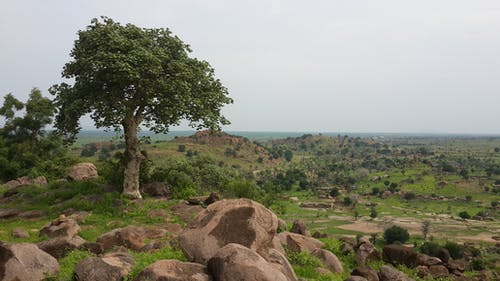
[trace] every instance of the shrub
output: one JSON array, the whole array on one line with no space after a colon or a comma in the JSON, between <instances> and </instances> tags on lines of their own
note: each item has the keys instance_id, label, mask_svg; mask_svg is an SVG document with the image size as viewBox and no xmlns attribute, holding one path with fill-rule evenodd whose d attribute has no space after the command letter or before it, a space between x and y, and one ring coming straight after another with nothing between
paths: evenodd
<instances>
[{"instance_id":1,"label":"shrub","mask_svg":"<svg viewBox=\"0 0 500 281\"><path fill-rule=\"evenodd\" d=\"M256 200L258 199L260 194L258 187L254 184L256 183L246 180L235 180L230 182L229 182L226 187L225 193L228 197L245 198Z\"/></svg>"},{"instance_id":2,"label":"shrub","mask_svg":"<svg viewBox=\"0 0 500 281\"><path fill-rule=\"evenodd\" d=\"M372 207L370 211L370 216L372 219L376 218L378 214L375 208Z\"/></svg>"},{"instance_id":3,"label":"shrub","mask_svg":"<svg viewBox=\"0 0 500 281\"><path fill-rule=\"evenodd\" d=\"M448 240L444 246L445 249L447 249L453 259L459 259L463 257L464 250L464 246L462 246L454 242L449 241Z\"/></svg>"},{"instance_id":4,"label":"shrub","mask_svg":"<svg viewBox=\"0 0 500 281\"><path fill-rule=\"evenodd\" d=\"M470 214L466 211L463 211L458 214L460 218L465 219L469 219L471 218Z\"/></svg>"},{"instance_id":5,"label":"shrub","mask_svg":"<svg viewBox=\"0 0 500 281\"><path fill-rule=\"evenodd\" d=\"M344 197L343 199L343 203L345 206L349 206L353 204L353 200L349 197Z\"/></svg>"},{"instance_id":6,"label":"shrub","mask_svg":"<svg viewBox=\"0 0 500 281\"><path fill-rule=\"evenodd\" d=\"M387 244L392 244L397 241L403 243L404 243L409 240L410 237L407 229L397 226L392 226L384 231L384 240L385 240Z\"/></svg>"},{"instance_id":7,"label":"shrub","mask_svg":"<svg viewBox=\"0 0 500 281\"><path fill-rule=\"evenodd\" d=\"M487 266L485 260L481 258L476 258L471 261L470 266L472 270L477 271L485 270Z\"/></svg>"},{"instance_id":8,"label":"shrub","mask_svg":"<svg viewBox=\"0 0 500 281\"><path fill-rule=\"evenodd\" d=\"M439 252L440 249L442 248L438 243L434 242L426 242L421 245L420 250L421 253L431 256L437 256Z\"/></svg>"},{"instance_id":9,"label":"shrub","mask_svg":"<svg viewBox=\"0 0 500 281\"><path fill-rule=\"evenodd\" d=\"M330 193L330 196L335 197L339 195L339 189L336 187L335 187L331 189L329 193Z\"/></svg>"},{"instance_id":10,"label":"shrub","mask_svg":"<svg viewBox=\"0 0 500 281\"><path fill-rule=\"evenodd\" d=\"M415 198L416 197L415 193L412 192L408 192L404 194L403 197L406 200L411 200Z\"/></svg>"},{"instance_id":11,"label":"shrub","mask_svg":"<svg viewBox=\"0 0 500 281\"><path fill-rule=\"evenodd\" d=\"M182 144L178 146L178 152L185 152L186 148L186 146Z\"/></svg>"},{"instance_id":12,"label":"shrub","mask_svg":"<svg viewBox=\"0 0 500 281\"><path fill-rule=\"evenodd\" d=\"M380 193L380 189L377 187L373 187L371 193L373 195L378 195Z\"/></svg>"}]
</instances>

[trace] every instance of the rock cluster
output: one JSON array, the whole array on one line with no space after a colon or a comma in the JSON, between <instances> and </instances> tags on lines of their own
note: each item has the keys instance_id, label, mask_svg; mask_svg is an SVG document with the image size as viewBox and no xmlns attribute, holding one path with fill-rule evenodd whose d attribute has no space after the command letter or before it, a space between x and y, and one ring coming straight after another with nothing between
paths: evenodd
<instances>
[{"instance_id":1,"label":"rock cluster","mask_svg":"<svg viewBox=\"0 0 500 281\"><path fill-rule=\"evenodd\" d=\"M441 252L437 255L443 257L443 260L437 257L433 257L423 254L417 253L411 248L400 245L386 245L383 249L383 259L387 262L394 264L403 264L411 268L416 268L420 277L425 277L429 276L433 278L439 278L448 277L452 275L457 277L462 276L465 269L465 262L462 260L453 260L449 257L449 253Z\"/></svg>"}]
</instances>

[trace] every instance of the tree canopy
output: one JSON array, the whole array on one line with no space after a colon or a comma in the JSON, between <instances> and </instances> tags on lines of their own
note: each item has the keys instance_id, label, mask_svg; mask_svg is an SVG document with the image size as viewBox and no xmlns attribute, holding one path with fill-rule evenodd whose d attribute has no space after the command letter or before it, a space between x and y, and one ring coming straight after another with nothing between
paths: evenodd
<instances>
[{"instance_id":1,"label":"tree canopy","mask_svg":"<svg viewBox=\"0 0 500 281\"><path fill-rule=\"evenodd\" d=\"M71 160L66 156L66 151L62 144L62 140L56 135L46 131L46 127L51 124L55 112L55 108L50 99L43 97L40 89L34 88L31 92L26 103L18 100L10 93L5 96L3 104L0 108L0 116L5 117L5 124L0 130L0 179L6 181L20 176L29 175L41 175L58 177L64 173L61 168L67 165L60 165L62 161L67 162Z\"/></svg>"},{"instance_id":2,"label":"tree canopy","mask_svg":"<svg viewBox=\"0 0 500 281\"><path fill-rule=\"evenodd\" d=\"M80 128L79 123L80 117L89 113L97 128L106 127L124 131L126 144L124 193L139 198L137 176L141 155L137 138L137 129L142 126L157 132L167 132L171 126L180 124L183 119L189 121L189 125L197 129L206 128L217 130L221 125L230 123L221 113L221 107L232 102L227 90L215 76L214 70L208 62L189 57L190 47L165 28L141 28L131 24L123 25L103 16L101 20L93 19L86 29L78 32L78 37L70 54L72 60L63 67L62 78L73 80L72 85L65 82L53 86L50 90L55 96L55 104L59 110L56 119L56 127L68 136L73 138Z\"/></svg>"}]
</instances>

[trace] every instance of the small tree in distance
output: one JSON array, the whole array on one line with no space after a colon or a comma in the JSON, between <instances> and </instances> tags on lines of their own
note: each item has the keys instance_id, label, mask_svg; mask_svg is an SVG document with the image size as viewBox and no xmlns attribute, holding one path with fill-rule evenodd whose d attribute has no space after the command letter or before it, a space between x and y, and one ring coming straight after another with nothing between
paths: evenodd
<instances>
[{"instance_id":1,"label":"small tree in distance","mask_svg":"<svg viewBox=\"0 0 500 281\"><path fill-rule=\"evenodd\" d=\"M189 125L197 129L206 128L217 130L229 121L222 116L220 111L223 105L231 103L227 90L215 76L214 70L207 62L189 57L190 47L167 29L159 28L140 28L131 24L123 25L103 16L101 21L94 18L86 29L79 32L70 55L73 59L64 66L62 74L63 78L74 80L74 85L63 83L51 87L50 91L54 95L57 108L56 127L73 140L79 129L79 117L89 113L97 128L113 128L118 131L123 130L125 139L123 194L133 198L141 198L139 191L139 174L140 164L143 159L137 134L140 125L157 132L168 132L170 126L177 125L183 120L189 120Z\"/></svg>"},{"instance_id":2,"label":"small tree in distance","mask_svg":"<svg viewBox=\"0 0 500 281\"><path fill-rule=\"evenodd\" d=\"M424 220L426 221L423 221L421 228L424 240L426 240L431 230L431 222L428 220Z\"/></svg>"}]
</instances>

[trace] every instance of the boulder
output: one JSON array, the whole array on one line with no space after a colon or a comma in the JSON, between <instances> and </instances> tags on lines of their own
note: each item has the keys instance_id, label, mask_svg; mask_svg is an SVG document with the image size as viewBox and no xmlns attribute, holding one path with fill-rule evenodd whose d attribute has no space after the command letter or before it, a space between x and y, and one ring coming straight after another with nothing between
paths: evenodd
<instances>
[{"instance_id":1,"label":"boulder","mask_svg":"<svg viewBox=\"0 0 500 281\"><path fill-rule=\"evenodd\" d=\"M23 229L19 227L17 227L13 229L11 234L13 238L29 238L30 236L28 232Z\"/></svg>"},{"instance_id":2,"label":"boulder","mask_svg":"<svg viewBox=\"0 0 500 281\"><path fill-rule=\"evenodd\" d=\"M383 192L382 192L380 196L383 200L384 199L389 198L392 194L392 192L387 190Z\"/></svg>"},{"instance_id":3,"label":"boulder","mask_svg":"<svg viewBox=\"0 0 500 281\"><path fill-rule=\"evenodd\" d=\"M379 278L377 273L375 270L368 266L358 266L358 267L354 269L351 273L351 276L360 276L364 278L368 281L379 281Z\"/></svg>"},{"instance_id":4,"label":"boulder","mask_svg":"<svg viewBox=\"0 0 500 281\"><path fill-rule=\"evenodd\" d=\"M332 252L322 249L318 248L312 251L312 255L313 255L320 259L320 260L331 272L336 273L341 273L343 272L343 268L342 264L338 258Z\"/></svg>"},{"instance_id":5,"label":"boulder","mask_svg":"<svg viewBox=\"0 0 500 281\"><path fill-rule=\"evenodd\" d=\"M104 251L102 244L98 243L90 242L85 242L81 247L81 249L85 249L97 255L99 255L103 253Z\"/></svg>"},{"instance_id":6,"label":"boulder","mask_svg":"<svg viewBox=\"0 0 500 281\"><path fill-rule=\"evenodd\" d=\"M17 215L21 213L21 211L16 209L0 209L0 219L9 219L17 216Z\"/></svg>"},{"instance_id":7,"label":"boulder","mask_svg":"<svg viewBox=\"0 0 500 281\"><path fill-rule=\"evenodd\" d=\"M137 281L154 281L158 280L169 281L211 281L212 279L207 273L207 268L203 265L195 263L183 262L176 260L159 260L149 266L139 273L137 277L132 280Z\"/></svg>"},{"instance_id":8,"label":"boulder","mask_svg":"<svg viewBox=\"0 0 500 281\"><path fill-rule=\"evenodd\" d=\"M449 252L446 248L440 248L437 253L436 256L438 258L444 262L444 263L448 263L449 259L450 261L451 256Z\"/></svg>"},{"instance_id":9,"label":"boulder","mask_svg":"<svg viewBox=\"0 0 500 281\"><path fill-rule=\"evenodd\" d=\"M449 275L449 271L448 270L445 266L441 265L433 265L428 267L429 268L429 272L432 277L436 279L437 278L443 278L448 276Z\"/></svg>"},{"instance_id":10,"label":"boulder","mask_svg":"<svg viewBox=\"0 0 500 281\"><path fill-rule=\"evenodd\" d=\"M17 280L28 281L40 281L45 279L47 275L54 275L58 273L59 269L59 265L56 259L51 256L47 253L41 250L34 244L29 243L9 244L0 243L0 280L5 281L13 281Z\"/></svg>"},{"instance_id":11,"label":"boulder","mask_svg":"<svg viewBox=\"0 0 500 281\"><path fill-rule=\"evenodd\" d=\"M269 263L256 252L240 244L230 243L219 249L213 257L208 260L208 270L216 281L232 281L236 280L255 281L289 281L285 274L280 271Z\"/></svg>"},{"instance_id":12,"label":"boulder","mask_svg":"<svg viewBox=\"0 0 500 281\"><path fill-rule=\"evenodd\" d=\"M464 260L449 260L447 264L447 268L448 268L450 272L459 272L463 273L465 270L466 264Z\"/></svg>"},{"instance_id":13,"label":"boulder","mask_svg":"<svg viewBox=\"0 0 500 281\"><path fill-rule=\"evenodd\" d=\"M125 252L115 252L107 254L102 257L90 257L81 261L75 266L74 273L75 279L79 281L122 281L125 276L129 274L135 264L133 257L129 254Z\"/></svg>"},{"instance_id":14,"label":"boulder","mask_svg":"<svg viewBox=\"0 0 500 281\"><path fill-rule=\"evenodd\" d=\"M387 245L383 247L383 259L387 262L394 264L403 264L409 267L415 267L422 264L420 264L419 255L411 248L400 245L392 244L391 245Z\"/></svg>"},{"instance_id":15,"label":"boulder","mask_svg":"<svg viewBox=\"0 0 500 281\"><path fill-rule=\"evenodd\" d=\"M385 265L380 268L379 275L379 280L382 281L415 281L411 278L410 278L403 273L392 267L387 265Z\"/></svg>"},{"instance_id":16,"label":"boulder","mask_svg":"<svg viewBox=\"0 0 500 281\"><path fill-rule=\"evenodd\" d=\"M27 211L21 212L18 216L19 218L24 219L31 219L44 217L46 215L44 211L40 210L29 210L31 211Z\"/></svg>"},{"instance_id":17,"label":"boulder","mask_svg":"<svg viewBox=\"0 0 500 281\"><path fill-rule=\"evenodd\" d=\"M141 185L140 189L141 193L146 194L153 197L162 197L171 198L171 194L170 189L165 183L157 182L152 182L154 183L149 183Z\"/></svg>"},{"instance_id":18,"label":"boulder","mask_svg":"<svg viewBox=\"0 0 500 281\"><path fill-rule=\"evenodd\" d=\"M426 266L439 265L443 264L441 260L440 259L436 257L432 257L424 254L417 254L416 266L417 265L424 265Z\"/></svg>"},{"instance_id":19,"label":"boulder","mask_svg":"<svg viewBox=\"0 0 500 281\"><path fill-rule=\"evenodd\" d=\"M114 247L122 246L136 251L139 251L147 245L144 242L144 233L137 228L132 226L127 226L129 227L115 229L109 232L105 233L98 237L96 242L102 244L104 251L108 251Z\"/></svg>"},{"instance_id":20,"label":"boulder","mask_svg":"<svg viewBox=\"0 0 500 281\"><path fill-rule=\"evenodd\" d=\"M48 253L57 259L59 259L67 255L71 251L79 248L83 246L86 241L79 236L75 236L71 238L66 236L67 237L58 237L39 243L38 246L40 249Z\"/></svg>"},{"instance_id":21,"label":"boulder","mask_svg":"<svg viewBox=\"0 0 500 281\"><path fill-rule=\"evenodd\" d=\"M356 242L355 239L354 239L350 237L340 237L339 240L341 243L341 251L343 255L347 255L348 254L355 251Z\"/></svg>"},{"instance_id":22,"label":"boulder","mask_svg":"<svg viewBox=\"0 0 500 281\"><path fill-rule=\"evenodd\" d=\"M207 206L216 202L220 200L220 196L216 192L212 192L204 202Z\"/></svg>"},{"instance_id":23,"label":"boulder","mask_svg":"<svg viewBox=\"0 0 500 281\"><path fill-rule=\"evenodd\" d=\"M328 236L328 234L319 232L320 231L315 231L312 235L313 238L327 238Z\"/></svg>"},{"instance_id":24,"label":"boulder","mask_svg":"<svg viewBox=\"0 0 500 281\"><path fill-rule=\"evenodd\" d=\"M204 208L199 205L191 205L186 202L181 202L171 207L173 214L178 216L182 221L188 222L192 221L199 213L205 210Z\"/></svg>"},{"instance_id":25,"label":"boulder","mask_svg":"<svg viewBox=\"0 0 500 281\"><path fill-rule=\"evenodd\" d=\"M64 215L60 215L59 218L51 222L50 222L43 226L39 233L40 236L48 236L49 238L60 237L67 237L71 238L75 236L80 231L80 227L76 221L72 219L68 218Z\"/></svg>"},{"instance_id":26,"label":"boulder","mask_svg":"<svg viewBox=\"0 0 500 281\"><path fill-rule=\"evenodd\" d=\"M4 184L3 186L8 189L13 190L19 187L32 185L45 186L48 184L47 180L44 176L40 176L35 178L32 178L27 176L23 176L14 180L12 180Z\"/></svg>"},{"instance_id":27,"label":"boulder","mask_svg":"<svg viewBox=\"0 0 500 281\"><path fill-rule=\"evenodd\" d=\"M289 250L295 252L305 252L312 253L315 249L324 247L324 243L314 238L305 236L299 234L287 232L282 232L277 235L280 240L282 245Z\"/></svg>"},{"instance_id":28,"label":"boulder","mask_svg":"<svg viewBox=\"0 0 500 281\"><path fill-rule=\"evenodd\" d=\"M428 267L423 265L420 265L415 268L417 272L417 274L420 278L424 278L430 275L430 272Z\"/></svg>"},{"instance_id":29,"label":"boulder","mask_svg":"<svg viewBox=\"0 0 500 281\"><path fill-rule=\"evenodd\" d=\"M297 277L291 265L287 259L284 253L278 251L278 250L274 249L270 249L267 260L271 265L272 266L276 268L281 272L287 277L289 281L296 281Z\"/></svg>"},{"instance_id":30,"label":"boulder","mask_svg":"<svg viewBox=\"0 0 500 281\"><path fill-rule=\"evenodd\" d=\"M276 250L284 255L286 255L285 249L284 248L278 236L274 236L272 242L272 248Z\"/></svg>"},{"instance_id":31,"label":"boulder","mask_svg":"<svg viewBox=\"0 0 500 281\"><path fill-rule=\"evenodd\" d=\"M358 265L364 265L369 262L372 261L376 261L380 260L380 254L378 250L376 248L368 239L364 238L360 238L359 242L356 248L356 261Z\"/></svg>"},{"instance_id":32,"label":"boulder","mask_svg":"<svg viewBox=\"0 0 500 281\"><path fill-rule=\"evenodd\" d=\"M311 234L309 230L307 228L304 221L302 220L295 220L290 231L290 232L300 234L306 236L311 236Z\"/></svg>"},{"instance_id":33,"label":"boulder","mask_svg":"<svg viewBox=\"0 0 500 281\"><path fill-rule=\"evenodd\" d=\"M359 276L350 276L350 277L344 280L345 281L367 281L367 279L363 277Z\"/></svg>"},{"instance_id":34,"label":"boulder","mask_svg":"<svg viewBox=\"0 0 500 281\"><path fill-rule=\"evenodd\" d=\"M98 175L97 169L95 165L91 163L78 163L70 168L69 172L67 173L66 178L73 181L79 181L86 180L95 179L99 176Z\"/></svg>"},{"instance_id":35,"label":"boulder","mask_svg":"<svg viewBox=\"0 0 500 281\"><path fill-rule=\"evenodd\" d=\"M204 264L221 248L228 244L233 243L240 244L249 248L266 257L268 249L272 248L272 242L277 230L278 224L276 215L259 203L246 199L232 199L219 201L212 204L198 215L195 219L188 224L179 236L179 245L189 260Z\"/></svg>"},{"instance_id":36,"label":"boulder","mask_svg":"<svg viewBox=\"0 0 500 281\"><path fill-rule=\"evenodd\" d=\"M208 199L208 196L194 196L196 197L191 197L186 200L190 205L200 205L204 204L207 199Z\"/></svg>"}]
</instances>

